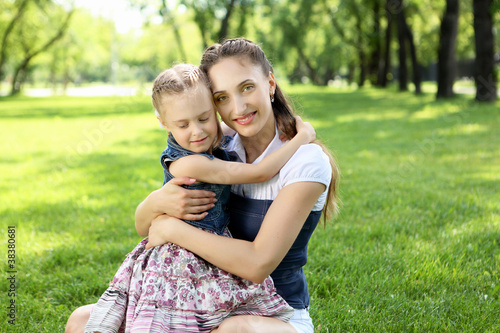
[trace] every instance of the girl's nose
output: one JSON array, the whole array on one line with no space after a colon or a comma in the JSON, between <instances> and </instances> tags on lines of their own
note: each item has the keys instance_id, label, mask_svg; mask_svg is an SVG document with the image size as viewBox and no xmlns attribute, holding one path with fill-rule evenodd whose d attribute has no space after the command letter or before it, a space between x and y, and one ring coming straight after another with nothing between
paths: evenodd
<instances>
[{"instance_id":1,"label":"girl's nose","mask_svg":"<svg viewBox=\"0 0 500 333\"><path fill-rule=\"evenodd\" d=\"M202 133L203 131L201 124L194 124L193 129L193 134L197 135L198 134Z\"/></svg>"}]
</instances>

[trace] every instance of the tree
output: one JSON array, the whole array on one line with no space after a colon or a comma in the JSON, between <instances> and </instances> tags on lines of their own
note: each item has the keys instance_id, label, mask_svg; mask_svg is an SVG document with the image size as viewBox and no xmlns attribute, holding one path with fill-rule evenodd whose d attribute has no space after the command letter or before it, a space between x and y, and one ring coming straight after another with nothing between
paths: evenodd
<instances>
[{"instance_id":1,"label":"tree","mask_svg":"<svg viewBox=\"0 0 500 333\"><path fill-rule=\"evenodd\" d=\"M199 29L203 44L203 48L214 42L219 42L229 37L234 35L230 30L230 22L234 12L239 8L244 15L248 15L247 9L250 4L251 0L241 0L238 2L235 0L209 0L205 1L193 0L183 0L182 2L186 7L191 9L194 13L194 20ZM240 23L239 31L243 27Z\"/></svg>"},{"instance_id":2,"label":"tree","mask_svg":"<svg viewBox=\"0 0 500 333\"><path fill-rule=\"evenodd\" d=\"M34 17L40 16L50 22L52 18L47 12L60 10L63 9L51 3L45 4L49 7L44 7L40 4L36 3L35 11L31 17L27 20L24 20L22 25L20 25L18 33L20 37L18 41L23 51L22 59L15 68L11 85L11 95L16 94L20 91L22 84L25 80L28 67L33 58L46 51L57 41L62 38L68 27L71 17L74 12L73 8L66 13L62 23L56 28L52 35L40 44L40 34L38 34L39 28L34 21Z\"/></svg>"},{"instance_id":3,"label":"tree","mask_svg":"<svg viewBox=\"0 0 500 333\"><path fill-rule=\"evenodd\" d=\"M347 65L348 71L348 82L354 77L355 68L359 68L358 86L363 87L369 72L369 62L367 54L371 50L371 54L376 56L377 42L372 42L379 37L376 34L374 39L372 34L368 32L371 28L371 15L376 16L373 20L374 28L377 29L377 24L376 15L369 7L363 6L355 0L343 1L334 11L331 6L329 8L331 23L334 30L341 38L344 43L350 45L352 52L356 52L357 56L356 59L350 59ZM378 63L378 59L373 60ZM376 2L379 0L372 0Z\"/></svg>"},{"instance_id":4,"label":"tree","mask_svg":"<svg viewBox=\"0 0 500 333\"><path fill-rule=\"evenodd\" d=\"M175 14L168 6L166 0L162 0L161 3L160 15L164 24L172 26L172 27L181 58L182 61L186 61L187 57L184 48L181 35L177 24L175 20Z\"/></svg>"},{"instance_id":5,"label":"tree","mask_svg":"<svg viewBox=\"0 0 500 333\"><path fill-rule=\"evenodd\" d=\"M459 5L459 0L447 0L446 8L442 20L440 34L440 43L438 53L438 74L437 81L438 87L437 94L437 98L445 98L454 97L453 86L456 75L456 64L455 49L458 27Z\"/></svg>"},{"instance_id":6,"label":"tree","mask_svg":"<svg viewBox=\"0 0 500 333\"><path fill-rule=\"evenodd\" d=\"M396 16L396 22L398 33L399 53L399 87L401 91L407 90L407 84L408 78L406 61L407 55L407 43L408 43L412 64L414 85L416 94L421 94L421 86L420 71L417 59L415 43L414 42L413 34L407 22L403 4L403 0L394 0L389 2L389 11Z\"/></svg>"},{"instance_id":7,"label":"tree","mask_svg":"<svg viewBox=\"0 0 500 333\"><path fill-rule=\"evenodd\" d=\"M383 74L383 63L381 58L382 54L382 40L381 17L381 1L377 0L372 0L373 18L373 32L370 36L370 45L371 53L368 65L368 71L370 78L371 82L376 85L380 85L380 78Z\"/></svg>"},{"instance_id":8,"label":"tree","mask_svg":"<svg viewBox=\"0 0 500 333\"><path fill-rule=\"evenodd\" d=\"M78 8L72 16L68 29L62 38L52 45L50 49L33 59L30 64L26 81L31 81L39 83L45 82L57 92L61 92L58 88L63 87L62 93L72 83L76 85L89 82L110 82L112 75L112 62L117 60L121 61L124 54L124 44L128 42L133 43L137 41L135 31L130 31L127 35L115 34L115 23L101 16L96 17L83 8ZM131 70L125 64L117 73L118 80L129 74ZM171 46L175 41L173 37L167 41ZM157 41L150 43L150 48L156 47ZM136 57L141 50L135 50ZM112 56L113 52L119 56ZM165 37L165 31L161 32ZM141 36L141 40L145 37Z\"/></svg>"},{"instance_id":9,"label":"tree","mask_svg":"<svg viewBox=\"0 0 500 333\"><path fill-rule=\"evenodd\" d=\"M220 30L218 36L218 40L221 41L227 38L228 32L229 20L233 11L235 4L235 0L229 0L229 2L227 5L226 9L226 13L224 17L221 22L221 25Z\"/></svg>"},{"instance_id":10,"label":"tree","mask_svg":"<svg viewBox=\"0 0 500 333\"><path fill-rule=\"evenodd\" d=\"M496 79L494 71L495 62L494 61L494 46L493 23L492 13L493 5L493 0L474 0L473 3L474 21L475 41L476 56L475 61L475 73L474 77L476 86L476 100L489 102L496 101L497 97Z\"/></svg>"},{"instance_id":11,"label":"tree","mask_svg":"<svg viewBox=\"0 0 500 333\"><path fill-rule=\"evenodd\" d=\"M398 48L399 64L399 90L404 91L408 90L407 82L408 80L407 67L406 58L407 60L406 47L406 20L403 9L403 5L402 0L396 0L392 2L393 7L389 9L394 14L396 18L397 34L399 49Z\"/></svg>"},{"instance_id":12,"label":"tree","mask_svg":"<svg viewBox=\"0 0 500 333\"><path fill-rule=\"evenodd\" d=\"M3 34L2 39L0 55L0 85L3 79L3 68L6 60L8 56L7 52L8 48L9 37L15 26L21 19L26 9L29 0L23 0L15 2L13 10L15 14L13 15L6 28Z\"/></svg>"},{"instance_id":13,"label":"tree","mask_svg":"<svg viewBox=\"0 0 500 333\"><path fill-rule=\"evenodd\" d=\"M386 10L386 14L387 24L385 34L384 62L383 63L382 70L378 78L379 85L382 87L386 87L387 85L388 78L391 65L391 51L392 29L393 29L392 25L391 0L387 0L385 8Z\"/></svg>"}]
</instances>

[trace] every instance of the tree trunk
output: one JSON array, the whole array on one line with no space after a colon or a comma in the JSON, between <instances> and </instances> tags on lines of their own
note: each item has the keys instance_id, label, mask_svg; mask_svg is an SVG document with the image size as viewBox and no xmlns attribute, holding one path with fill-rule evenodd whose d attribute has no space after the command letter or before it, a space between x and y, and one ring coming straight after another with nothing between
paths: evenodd
<instances>
[{"instance_id":1,"label":"tree trunk","mask_svg":"<svg viewBox=\"0 0 500 333\"><path fill-rule=\"evenodd\" d=\"M20 91L25 78L28 65L32 58L32 56L27 56L23 61L16 69L13 78L11 85L11 90L10 95L15 95L19 93Z\"/></svg>"},{"instance_id":2,"label":"tree trunk","mask_svg":"<svg viewBox=\"0 0 500 333\"><path fill-rule=\"evenodd\" d=\"M299 55L299 57L303 63L307 67L309 74L310 78L314 85L318 83L318 78L317 72L313 65L312 65L310 61L304 53L302 48L299 46L296 47Z\"/></svg>"},{"instance_id":3,"label":"tree trunk","mask_svg":"<svg viewBox=\"0 0 500 333\"><path fill-rule=\"evenodd\" d=\"M194 20L200 32L200 36L202 40L202 43L203 49L206 49L208 45L208 41L210 40L210 37L207 37L208 33L209 33L208 28L208 24L209 26L210 22L208 22L203 9L197 7L195 3L194 5L193 3L192 8L194 12Z\"/></svg>"},{"instance_id":4,"label":"tree trunk","mask_svg":"<svg viewBox=\"0 0 500 333\"><path fill-rule=\"evenodd\" d=\"M356 44L358 51L359 62L360 70L359 76L358 87L363 87L366 79L366 57L363 42L362 19L358 9L356 6L353 6L352 10L354 17L355 15L356 22L355 26L357 31L355 33L357 37Z\"/></svg>"},{"instance_id":5,"label":"tree trunk","mask_svg":"<svg viewBox=\"0 0 500 333\"><path fill-rule=\"evenodd\" d=\"M171 16L169 15L171 15L167 6L166 0L162 0L162 6L160 10L160 14L162 18L163 23L167 25L171 25L173 30L175 39L177 44L180 55L182 61L186 61L187 59L184 49L180 32L178 27L175 21L175 17Z\"/></svg>"},{"instance_id":6,"label":"tree trunk","mask_svg":"<svg viewBox=\"0 0 500 333\"><path fill-rule=\"evenodd\" d=\"M476 53L475 68L476 100L481 101L486 101L491 102L496 101L497 95L496 80L494 70L494 47L493 22L491 12L492 4L492 0L473 0L475 43Z\"/></svg>"},{"instance_id":7,"label":"tree trunk","mask_svg":"<svg viewBox=\"0 0 500 333\"><path fill-rule=\"evenodd\" d=\"M349 86L350 86L354 79L355 63L351 61L348 65L348 70L347 79Z\"/></svg>"},{"instance_id":8,"label":"tree trunk","mask_svg":"<svg viewBox=\"0 0 500 333\"><path fill-rule=\"evenodd\" d=\"M412 64L413 74L413 80L415 88L415 93L417 94L421 94L421 82L420 69L418 63L416 54L416 50L413 38L413 34L408 25L403 11L401 14L403 16L404 20L405 29L406 33L405 34L409 44L410 48L410 52Z\"/></svg>"},{"instance_id":9,"label":"tree trunk","mask_svg":"<svg viewBox=\"0 0 500 333\"><path fill-rule=\"evenodd\" d=\"M437 79L438 83L437 98L449 98L454 96L453 86L456 75L456 64L455 49L458 26L459 4L458 0L448 0L441 24L440 41L438 55L438 75Z\"/></svg>"},{"instance_id":10,"label":"tree trunk","mask_svg":"<svg viewBox=\"0 0 500 333\"><path fill-rule=\"evenodd\" d=\"M219 32L218 41L221 42L227 38L228 29L230 16L231 16L234 6L235 0L230 0L230 1L226 9L226 14L223 19L221 23L221 27Z\"/></svg>"},{"instance_id":11,"label":"tree trunk","mask_svg":"<svg viewBox=\"0 0 500 333\"><path fill-rule=\"evenodd\" d=\"M438 75L437 80L438 85L437 98L448 98L454 96L453 89L453 84L455 80L457 68L456 65L455 48L458 29L458 13L459 9L458 0L446 0L446 7L441 24L441 30L438 55Z\"/></svg>"},{"instance_id":12,"label":"tree trunk","mask_svg":"<svg viewBox=\"0 0 500 333\"><path fill-rule=\"evenodd\" d=\"M23 0L20 4L17 11L16 15L12 19L7 26L2 37L2 43L0 47L0 87L3 80L3 66L6 60L7 56L7 52L8 38L14 27L23 14L27 4L28 4L29 0Z\"/></svg>"},{"instance_id":13,"label":"tree trunk","mask_svg":"<svg viewBox=\"0 0 500 333\"><path fill-rule=\"evenodd\" d=\"M374 36L372 39L370 44L372 48L371 57L369 64L368 73L370 77L370 81L375 85L379 84L379 78L382 69L381 52L381 40L380 11L380 1L376 0L373 3L374 25Z\"/></svg>"},{"instance_id":14,"label":"tree trunk","mask_svg":"<svg viewBox=\"0 0 500 333\"><path fill-rule=\"evenodd\" d=\"M25 78L26 71L28 67L29 63L34 57L50 48L53 44L63 36L67 29L69 25L70 20L75 10L71 10L63 23L55 35L49 40L41 47L39 49L32 52L28 52L25 57L21 63L16 69L14 77L12 82L11 89L11 95L17 94L20 90Z\"/></svg>"},{"instance_id":15,"label":"tree trunk","mask_svg":"<svg viewBox=\"0 0 500 333\"><path fill-rule=\"evenodd\" d=\"M237 35L240 36L245 36L247 33L246 23L251 14L250 12L248 11L253 12L253 10L248 0L240 0L240 7L239 22L237 30Z\"/></svg>"},{"instance_id":16,"label":"tree trunk","mask_svg":"<svg viewBox=\"0 0 500 333\"><path fill-rule=\"evenodd\" d=\"M378 85L382 87L386 87L387 85L388 77L391 65L390 48L392 36L392 14L390 11L390 6L391 0L387 0L386 8L386 12L387 24L385 36L385 43L384 58L382 70L379 72L378 81Z\"/></svg>"},{"instance_id":17,"label":"tree trunk","mask_svg":"<svg viewBox=\"0 0 500 333\"><path fill-rule=\"evenodd\" d=\"M358 86L361 87L363 87L366 79L366 57L362 47L359 48L359 49L360 73Z\"/></svg>"},{"instance_id":18,"label":"tree trunk","mask_svg":"<svg viewBox=\"0 0 500 333\"><path fill-rule=\"evenodd\" d=\"M398 51L399 59L399 91L408 91L408 79L406 59L406 35L405 18L402 9L402 0L393 0L394 4L401 9L396 13L396 17L398 34L399 52Z\"/></svg>"}]
</instances>

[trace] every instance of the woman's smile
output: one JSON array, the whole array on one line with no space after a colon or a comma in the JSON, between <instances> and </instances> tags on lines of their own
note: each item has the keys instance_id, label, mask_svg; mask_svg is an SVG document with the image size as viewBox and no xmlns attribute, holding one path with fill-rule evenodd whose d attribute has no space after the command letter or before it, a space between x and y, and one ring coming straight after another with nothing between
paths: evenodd
<instances>
[{"instance_id":1,"label":"woman's smile","mask_svg":"<svg viewBox=\"0 0 500 333\"><path fill-rule=\"evenodd\" d=\"M254 111L244 116L240 117L234 119L234 121L241 125L246 125L250 123L251 123L255 116L257 112L258 111Z\"/></svg>"}]
</instances>

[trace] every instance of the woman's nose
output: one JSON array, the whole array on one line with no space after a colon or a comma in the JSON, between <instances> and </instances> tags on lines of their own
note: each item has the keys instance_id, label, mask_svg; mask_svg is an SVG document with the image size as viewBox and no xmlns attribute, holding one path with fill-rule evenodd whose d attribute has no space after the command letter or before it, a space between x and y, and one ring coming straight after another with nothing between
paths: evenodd
<instances>
[{"instance_id":1,"label":"woman's nose","mask_svg":"<svg viewBox=\"0 0 500 333\"><path fill-rule=\"evenodd\" d=\"M246 103L244 99L244 98L238 96L238 97L233 98L233 104L234 102L233 108L234 106L234 112L236 116L240 116L244 115L247 107Z\"/></svg>"}]
</instances>

